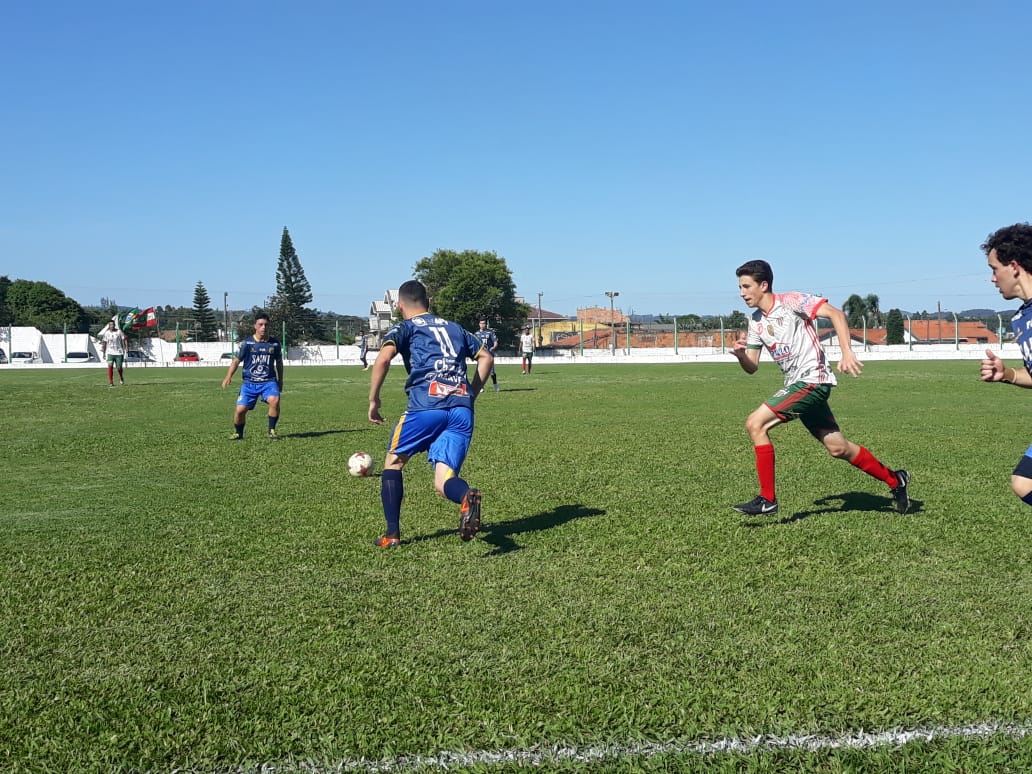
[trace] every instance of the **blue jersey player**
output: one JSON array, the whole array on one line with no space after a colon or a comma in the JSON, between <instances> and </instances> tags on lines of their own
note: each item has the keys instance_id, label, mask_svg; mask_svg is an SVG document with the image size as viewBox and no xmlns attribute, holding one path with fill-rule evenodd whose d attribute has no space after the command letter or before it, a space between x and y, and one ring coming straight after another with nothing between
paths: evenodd
<instances>
[{"instance_id":1,"label":"blue jersey player","mask_svg":"<svg viewBox=\"0 0 1032 774\"><path fill-rule=\"evenodd\" d=\"M232 360L222 383L223 390L229 385L236 370L242 364L243 383L236 402L234 417L234 433L230 440L242 440L244 433L246 413L255 407L259 399L268 404L268 434L271 439L277 438L276 426L279 416L280 394L283 388L283 368L282 349L280 343L267 335L269 318L265 312L256 315L254 335L244 340Z\"/></svg>"},{"instance_id":2,"label":"blue jersey player","mask_svg":"<svg viewBox=\"0 0 1032 774\"><path fill-rule=\"evenodd\" d=\"M459 534L463 541L471 540L480 529L481 493L459 477L471 440L474 426L473 405L475 398L485 383L493 364L493 357L477 338L457 324L430 313L426 289L419 281L409 280L399 287L397 306L404 319L384 335L381 349L372 367L368 417L373 423L382 424L380 392L394 356L401 354L408 377L404 386L409 403L392 431L386 453L381 481L381 497L387 529L375 544L383 549L400 545L400 515L403 496L403 467L413 455L426 451L434 472L435 488L437 493L460 506ZM477 360L476 373L471 384L467 377L467 359Z\"/></svg>"},{"instance_id":3,"label":"blue jersey player","mask_svg":"<svg viewBox=\"0 0 1032 774\"><path fill-rule=\"evenodd\" d=\"M479 319L479 330L473 333L480 341L485 349L493 356L498 346L498 342L497 333L488 327L488 321L485 319ZM489 375L495 392L499 391L498 383L496 374L493 364Z\"/></svg>"},{"instance_id":4,"label":"blue jersey player","mask_svg":"<svg viewBox=\"0 0 1032 774\"><path fill-rule=\"evenodd\" d=\"M1024 362L1024 368L1020 369L1005 366L1001 359L988 348L981 363L981 377L982 381L1009 383L1025 388L1032 388L1032 224L1021 223L996 230L980 247L986 253L993 283L1004 299L1019 299L1023 302L1010 321ZM1026 504L1032 505L1032 446L1030 446L1014 469L1011 478L1012 491Z\"/></svg>"}]
</instances>

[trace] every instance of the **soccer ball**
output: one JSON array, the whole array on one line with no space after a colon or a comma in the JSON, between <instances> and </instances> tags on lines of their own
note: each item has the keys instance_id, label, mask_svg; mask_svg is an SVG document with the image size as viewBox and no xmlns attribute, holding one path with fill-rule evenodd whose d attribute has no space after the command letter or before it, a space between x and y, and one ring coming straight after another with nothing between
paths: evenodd
<instances>
[{"instance_id":1,"label":"soccer ball","mask_svg":"<svg viewBox=\"0 0 1032 774\"><path fill-rule=\"evenodd\" d=\"M347 462L348 471L352 476L361 477L367 476L372 469L374 462L372 457L368 453L362 452L358 452L351 455Z\"/></svg>"}]
</instances>

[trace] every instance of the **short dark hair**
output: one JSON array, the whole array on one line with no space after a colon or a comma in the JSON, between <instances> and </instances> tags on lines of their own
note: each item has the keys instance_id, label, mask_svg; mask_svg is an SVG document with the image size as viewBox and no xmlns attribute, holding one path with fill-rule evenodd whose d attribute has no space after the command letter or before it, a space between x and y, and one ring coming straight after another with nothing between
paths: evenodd
<instances>
[{"instance_id":1,"label":"short dark hair","mask_svg":"<svg viewBox=\"0 0 1032 774\"><path fill-rule=\"evenodd\" d=\"M428 309L429 307L429 300L426 288L423 284L416 280L410 280L402 283L398 291L399 299L409 303L418 305Z\"/></svg>"},{"instance_id":2,"label":"short dark hair","mask_svg":"<svg viewBox=\"0 0 1032 774\"><path fill-rule=\"evenodd\" d=\"M270 318L269 313L262 311L258 311L260 312L256 313L254 318L255 324L259 320L264 319L269 322Z\"/></svg>"},{"instance_id":3,"label":"short dark hair","mask_svg":"<svg viewBox=\"0 0 1032 774\"><path fill-rule=\"evenodd\" d=\"M763 260L757 260L748 261L737 268L736 273L736 277L751 276L758 283L767 281L769 291L773 289L773 271L769 263Z\"/></svg>"},{"instance_id":4,"label":"short dark hair","mask_svg":"<svg viewBox=\"0 0 1032 774\"><path fill-rule=\"evenodd\" d=\"M981 247L987 256L994 249L1001 264L1016 262L1028 272L1032 272L1032 225L1026 222L1001 228L989 235Z\"/></svg>"}]
</instances>

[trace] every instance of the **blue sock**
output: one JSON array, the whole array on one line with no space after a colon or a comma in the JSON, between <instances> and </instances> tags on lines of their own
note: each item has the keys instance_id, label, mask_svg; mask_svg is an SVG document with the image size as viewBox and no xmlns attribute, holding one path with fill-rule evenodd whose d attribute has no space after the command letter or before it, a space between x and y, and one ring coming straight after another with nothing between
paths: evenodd
<instances>
[{"instance_id":1,"label":"blue sock","mask_svg":"<svg viewBox=\"0 0 1032 774\"><path fill-rule=\"evenodd\" d=\"M461 504L462 500L466 493L470 488L467 482L461 478L454 477L447 480L444 485L443 490L446 498L457 504Z\"/></svg>"},{"instance_id":2,"label":"blue sock","mask_svg":"<svg viewBox=\"0 0 1032 774\"><path fill-rule=\"evenodd\" d=\"M404 494L402 470L386 469L381 473L381 496L386 524L386 536L400 537L400 520L401 506Z\"/></svg>"},{"instance_id":3,"label":"blue sock","mask_svg":"<svg viewBox=\"0 0 1032 774\"><path fill-rule=\"evenodd\" d=\"M1028 505L1032 506L1032 492L1031 492L1020 498L1024 502Z\"/></svg>"},{"instance_id":4,"label":"blue sock","mask_svg":"<svg viewBox=\"0 0 1032 774\"><path fill-rule=\"evenodd\" d=\"M275 430L278 420L278 416L271 416L271 414L268 418L268 426L269 430Z\"/></svg>"}]
</instances>

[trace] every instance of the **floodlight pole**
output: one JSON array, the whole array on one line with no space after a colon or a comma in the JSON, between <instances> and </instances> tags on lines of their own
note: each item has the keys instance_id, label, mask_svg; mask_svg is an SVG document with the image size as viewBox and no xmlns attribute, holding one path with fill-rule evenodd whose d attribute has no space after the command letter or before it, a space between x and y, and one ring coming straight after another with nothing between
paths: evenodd
<instances>
[{"instance_id":1,"label":"floodlight pole","mask_svg":"<svg viewBox=\"0 0 1032 774\"><path fill-rule=\"evenodd\" d=\"M614 304L615 297L619 296L619 291L605 291L603 294L609 298L611 307L610 325L611 331L611 354L615 355L616 343L615 313Z\"/></svg>"},{"instance_id":2,"label":"floodlight pole","mask_svg":"<svg viewBox=\"0 0 1032 774\"><path fill-rule=\"evenodd\" d=\"M538 347L543 347L542 319L542 310L541 301L543 292L538 291L538 324L537 328L538 332Z\"/></svg>"}]
</instances>

